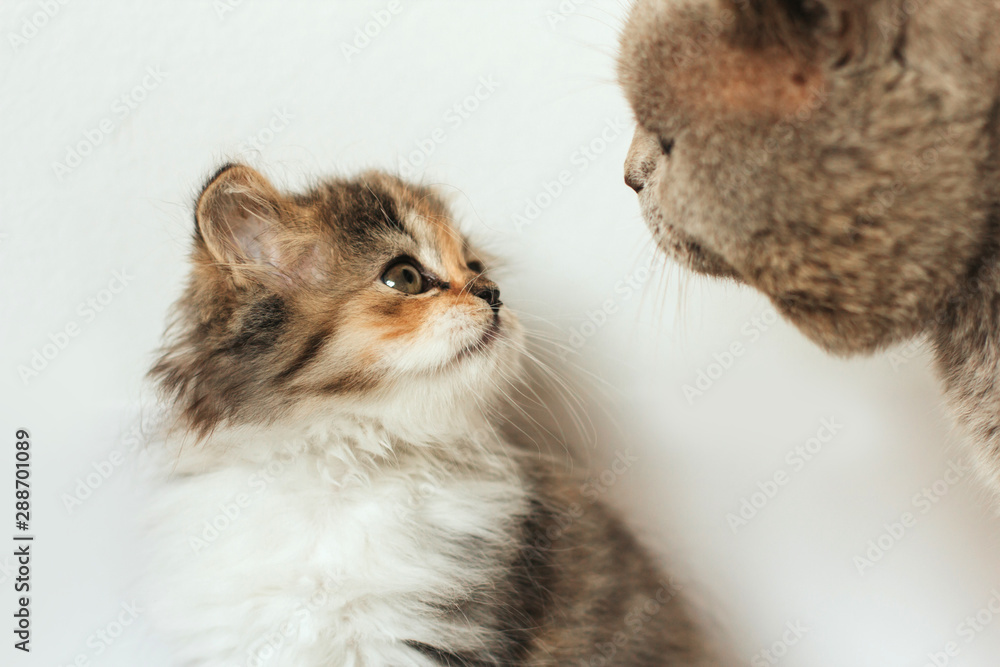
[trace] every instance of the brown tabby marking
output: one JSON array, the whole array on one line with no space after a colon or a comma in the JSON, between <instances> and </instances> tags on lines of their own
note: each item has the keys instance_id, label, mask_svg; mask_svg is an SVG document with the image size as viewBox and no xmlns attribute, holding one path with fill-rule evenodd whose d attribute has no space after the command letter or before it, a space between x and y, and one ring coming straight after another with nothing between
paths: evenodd
<instances>
[{"instance_id":1,"label":"brown tabby marking","mask_svg":"<svg viewBox=\"0 0 1000 667\"><path fill-rule=\"evenodd\" d=\"M177 307L172 340L150 373L182 405L185 424L205 435L224 420L269 421L284 414L305 395L354 394L376 390L384 383L380 364L400 341L414 340L442 311L457 305L469 308L483 307L471 291L490 282L469 268L469 246L453 228L446 205L430 190L375 171L352 180L329 180L300 195L283 196L260 174L243 165L227 165L209 180L197 203L191 282ZM441 298L401 298L396 292L369 289L394 256L430 247L440 263L433 268L446 286Z\"/></svg>"},{"instance_id":2,"label":"brown tabby marking","mask_svg":"<svg viewBox=\"0 0 1000 667\"><path fill-rule=\"evenodd\" d=\"M179 611L170 626L188 662L228 663L259 635L253 624L284 613L296 596L277 582L296 582L289 588L319 588L325 601L310 611L311 636L287 637L283 664L425 664L459 667L555 667L602 664L624 667L717 667L712 648L676 584L665 582L652 559L619 518L549 460L500 437L496 400L517 377L523 353L520 328L433 192L380 173L321 182L304 194L284 195L248 166L230 165L212 178L198 201L191 280L178 305L174 336L152 372L181 413L182 425L202 437L203 447L178 447L167 482L156 526L176 524L162 544L173 577L161 596ZM244 491L244 472L266 470L280 460L284 466L265 494L213 545L210 559L188 552L192 517L214 509L222 484ZM430 290L398 290L381 280L402 259L423 273Z\"/></svg>"}]
</instances>

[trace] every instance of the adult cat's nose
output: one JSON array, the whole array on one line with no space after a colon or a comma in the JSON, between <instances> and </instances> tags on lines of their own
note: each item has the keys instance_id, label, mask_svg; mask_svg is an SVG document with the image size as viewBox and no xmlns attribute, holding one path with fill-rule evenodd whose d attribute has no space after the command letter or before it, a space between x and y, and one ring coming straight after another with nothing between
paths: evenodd
<instances>
[{"instance_id":1,"label":"adult cat's nose","mask_svg":"<svg viewBox=\"0 0 1000 667\"><path fill-rule=\"evenodd\" d=\"M475 296L486 301L494 312L497 312L502 304L498 287L492 283L481 283L473 288L472 293Z\"/></svg>"},{"instance_id":2,"label":"adult cat's nose","mask_svg":"<svg viewBox=\"0 0 1000 667\"><path fill-rule=\"evenodd\" d=\"M625 175L625 183L638 194L644 187L644 182L638 178L638 176L633 172L626 170Z\"/></svg>"},{"instance_id":3,"label":"adult cat's nose","mask_svg":"<svg viewBox=\"0 0 1000 667\"><path fill-rule=\"evenodd\" d=\"M642 127L637 127L625 161L625 183L638 194L644 189L650 176L655 169L657 160L662 153L659 142L655 135L646 131Z\"/></svg>"}]
</instances>

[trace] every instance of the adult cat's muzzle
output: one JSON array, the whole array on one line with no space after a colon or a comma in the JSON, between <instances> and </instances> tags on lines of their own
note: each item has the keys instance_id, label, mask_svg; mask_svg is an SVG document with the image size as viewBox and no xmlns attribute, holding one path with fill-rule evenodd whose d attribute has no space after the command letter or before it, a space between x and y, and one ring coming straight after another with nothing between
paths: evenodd
<instances>
[{"instance_id":1,"label":"adult cat's muzzle","mask_svg":"<svg viewBox=\"0 0 1000 667\"><path fill-rule=\"evenodd\" d=\"M669 158L664 152L663 143L652 133L638 126L625 161L625 183L638 194L643 217L661 251L682 265L696 272L716 277L740 280L739 274L720 256L707 248L698 240L667 221L660 204L657 171L660 164Z\"/></svg>"}]
</instances>

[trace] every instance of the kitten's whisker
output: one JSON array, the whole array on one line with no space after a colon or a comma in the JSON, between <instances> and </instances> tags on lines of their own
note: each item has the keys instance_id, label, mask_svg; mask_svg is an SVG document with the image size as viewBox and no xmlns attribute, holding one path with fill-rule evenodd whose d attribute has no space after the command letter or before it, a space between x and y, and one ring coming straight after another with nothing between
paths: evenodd
<instances>
[{"instance_id":1,"label":"kitten's whisker","mask_svg":"<svg viewBox=\"0 0 1000 667\"><path fill-rule=\"evenodd\" d=\"M542 368L544 373L541 377L542 381L552 387L554 394L561 399L563 405L573 426L580 437L589 440L594 432L593 424L590 420L583 402L560 377ZM546 405L552 419L558 423L559 420L551 406ZM539 363L536 359L535 363Z\"/></svg>"},{"instance_id":2,"label":"kitten's whisker","mask_svg":"<svg viewBox=\"0 0 1000 667\"><path fill-rule=\"evenodd\" d=\"M530 415L508 394L504 390L496 381L490 378L490 382L506 401L509 406L519 411L527 418L533 421ZM504 421L527 438L530 442L539 451L541 451L541 447L534 437L532 436L514 421L509 419Z\"/></svg>"},{"instance_id":3,"label":"kitten's whisker","mask_svg":"<svg viewBox=\"0 0 1000 667\"><path fill-rule=\"evenodd\" d=\"M573 390L566 379L551 365L545 361L539 356L546 353L543 348L536 348L535 352L529 349L525 343L518 346L519 353L531 362L530 368L535 369L539 372L535 379L543 385L550 387L554 395L567 412L570 419L578 434L585 439L591 439L595 431L594 425L587 416L586 422L582 415L586 415L587 411L584 402L577 392ZM538 403L546 409L550 418L556 423L560 423L552 406L540 398L536 393ZM565 438L565 433L560 425L559 430Z\"/></svg>"}]
</instances>

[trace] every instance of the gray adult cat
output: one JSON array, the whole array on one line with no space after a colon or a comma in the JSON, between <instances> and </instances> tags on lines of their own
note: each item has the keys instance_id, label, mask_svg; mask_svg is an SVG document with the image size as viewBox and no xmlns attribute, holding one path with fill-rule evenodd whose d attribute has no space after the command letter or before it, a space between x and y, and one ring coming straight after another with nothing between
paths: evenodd
<instances>
[{"instance_id":1,"label":"gray adult cat","mask_svg":"<svg viewBox=\"0 0 1000 667\"><path fill-rule=\"evenodd\" d=\"M765 293L785 317L826 350L843 355L872 352L916 336L929 336L952 410L977 442L984 471L1000 489L1000 261L1000 208L998 142L1000 67L1000 6L981 0L638 0L622 36L619 77L639 124L626 164L626 182L638 192L644 216L663 251L697 272L738 280Z\"/></svg>"}]
</instances>

